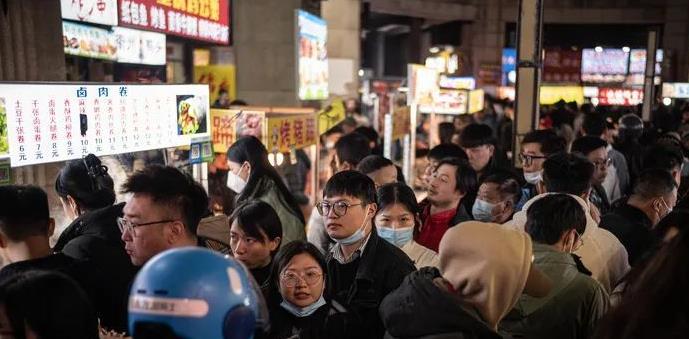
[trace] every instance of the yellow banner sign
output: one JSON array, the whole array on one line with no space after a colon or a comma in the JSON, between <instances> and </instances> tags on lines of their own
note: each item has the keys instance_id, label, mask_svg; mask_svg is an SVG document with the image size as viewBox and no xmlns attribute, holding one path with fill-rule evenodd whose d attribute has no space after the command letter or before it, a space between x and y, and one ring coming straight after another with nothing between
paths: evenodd
<instances>
[{"instance_id":1,"label":"yellow banner sign","mask_svg":"<svg viewBox=\"0 0 689 339\"><path fill-rule=\"evenodd\" d=\"M410 109L407 105L403 107L397 107L393 112L393 125L392 140L396 140L401 138L406 134L410 133L411 123L411 116Z\"/></svg>"},{"instance_id":2,"label":"yellow banner sign","mask_svg":"<svg viewBox=\"0 0 689 339\"><path fill-rule=\"evenodd\" d=\"M255 111L227 110L223 109L211 109L211 139L213 143L214 152L219 153L224 153L240 136L252 135L262 139L264 135L264 128L265 112Z\"/></svg>"},{"instance_id":3,"label":"yellow banner sign","mask_svg":"<svg viewBox=\"0 0 689 339\"><path fill-rule=\"evenodd\" d=\"M228 103L224 105L229 106L229 101L236 99L236 88L235 65L212 65L210 66L195 66L193 74L195 83L200 83L209 84L210 100L211 107L222 108L221 102L215 103L219 96L220 91L226 91L229 97Z\"/></svg>"},{"instance_id":4,"label":"yellow banner sign","mask_svg":"<svg viewBox=\"0 0 689 339\"><path fill-rule=\"evenodd\" d=\"M579 86L540 86L540 104L545 105L550 105L554 104L560 100L567 102L575 101L580 105L584 103L584 92L583 87Z\"/></svg>"},{"instance_id":5,"label":"yellow banner sign","mask_svg":"<svg viewBox=\"0 0 689 339\"><path fill-rule=\"evenodd\" d=\"M330 105L326 106L322 111L318 112L318 125L319 135L323 134L336 125L345 119L345 109L343 100L341 98L337 98L332 101Z\"/></svg>"},{"instance_id":6,"label":"yellow banner sign","mask_svg":"<svg viewBox=\"0 0 689 339\"><path fill-rule=\"evenodd\" d=\"M269 116L267 123L267 129L264 142L269 152L289 152L292 148L297 149L312 145L316 143L318 137L316 127L316 118L311 114L306 115L286 116Z\"/></svg>"}]
</instances>

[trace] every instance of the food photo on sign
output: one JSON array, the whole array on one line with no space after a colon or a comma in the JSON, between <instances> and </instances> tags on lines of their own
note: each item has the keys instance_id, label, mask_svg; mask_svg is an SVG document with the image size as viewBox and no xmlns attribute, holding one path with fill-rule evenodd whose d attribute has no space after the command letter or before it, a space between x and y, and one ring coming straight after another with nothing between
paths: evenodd
<instances>
[{"instance_id":1,"label":"food photo on sign","mask_svg":"<svg viewBox=\"0 0 689 339\"><path fill-rule=\"evenodd\" d=\"M9 152L9 147L7 129L7 117L5 105L5 98L0 97L0 157L8 156Z\"/></svg>"},{"instance_id":2,"label":"food photo on sign","mask_svg":"<svg viewBox=\"0 0 689 339\"><path fill-rule=\"evenodd\" d=\"M208 112L206 110L208 100L207 97L191 95L177 95L177 109L178 135L183 135L203 133L207 133L207 116Z\"/></svg>"}]
</instances>

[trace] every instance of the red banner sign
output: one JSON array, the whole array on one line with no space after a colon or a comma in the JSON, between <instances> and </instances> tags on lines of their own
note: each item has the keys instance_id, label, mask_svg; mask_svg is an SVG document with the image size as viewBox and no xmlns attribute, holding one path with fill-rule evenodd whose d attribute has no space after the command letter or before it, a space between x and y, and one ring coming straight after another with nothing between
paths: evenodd
<instances>
[{"instance_id":1,"label":"red banner sign","mask_svg":"<svg viewBox=\"0 0 689 339\"><path fill-rule=\"evenodd\" d=\"M643 90L639 89L623 88L600 88L598 96L599 104L600 105L634 106L643 103Z\"/></svg>"},{"instance_id":2,"label":"red banner sign","mask_svg":"<svg viewBox=\"0 0 689 339\"><path fill-rule=\"evenodd\" d=\"M229 0L118 0L119 25L123 26L166 33L193 39L225 44L230 43L230 17Z\"/></svg>"},{"instance_id":3,"label":"red banner sign","mask_svg":"<svg viewBox=\"0 0 689 339\"><path fill-rule=\"evenodd\" d=\"M545 50L545 55L543 69L543 81L550 83L579 83L581 79L580 70L581 72L581 51L564 50L556 49Z\"/></svg>"}]
</instances>

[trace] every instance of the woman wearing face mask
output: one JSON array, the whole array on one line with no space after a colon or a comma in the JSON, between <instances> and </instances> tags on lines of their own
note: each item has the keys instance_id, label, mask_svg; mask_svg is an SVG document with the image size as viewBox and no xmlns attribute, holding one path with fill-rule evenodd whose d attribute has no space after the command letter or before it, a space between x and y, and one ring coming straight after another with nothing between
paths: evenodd
<instances>
[{"instance_id":1,"label":"woman wearing face mask","mask_svg":"<svg viewBox=\"0 0 689 339\"><path fill-rule=\"evenodd\" d=\"M104 280L108 282L104 305L95 305L101 319L101 326L123 332L127 327L127 303L130 284L136 274L136 270L125 251L116 219L121 216L124 203L114 204L116 199L113 180L108 173L108 168L102 165L100 159L93 154L89 154L83 159L68 162L58 173L55 184L55 188L67 217L72 222L61 234L53 250L81 260L87 260L97 267L103 267Z\"/></svg>"},{"instance_id":2,"label":"woman wearing face mask","mask_svg":"<svg viewBox=\"0 0 689 339\"><path fill-rule=\"evenodd\" d=\"M259 286L266 286L272 267L273 257L280 246L282 234L282 227L278 216L271 206L262 201L254 200L238 206L230 217L230 245L234 257L239 260L249 269Z\"/></svg>"},{"instance_id":3,"label":"woman wearing face mask","mask_svg":"<svg viewBox=\"0 0 689 339\"><path fill-rule=\"evenodd\" d=\"M487 176L479 187L478 195L473 205L472 214L475 220L485 222L490 222L502 224L510 220L516 211L515 207L521 199L521 191L519 183L516 177L508 172L501 171L495 172Z\"/></svg>"},{"instance_id":4,"label":"woman wearing face mask","mask_svg":"<svg viewBox=\"0 0 689 339\"><path fill-rule=\"evenodd\" d=\"M299 206L279 175L268 160L268 153L265 147L258 138L251 136L240 137L228 150L227 155L229 168L227 186L238 194L237 204L251 200L260 200L269 204L276 212L281 222L283 231L282 238L283 245L294 240L306 240L304 217Z\"/></svg>"},{"instance_id":5,"label":"woman wearing face mask","mask_svg":"<svg viewBox=\"0 0 689 339\"><path fill-rule=\"evenodd\" d=\"M419 229L420 221L419 216L420 210L414 193L412 189L403 183L392 183L381 186L377 193L377 203L379 207L375 219L376 228L379 236L401 249L414 263L417 268L429 266L438 267L439 263L437 253L415 242L413 239L414 232Z\"/></svg>"},{"instance_id":6,"label":"woman wearing face mask","mask_svg":"<svg viewBox=\"0 0 689 339\"><path fill-rule=\"evenodd\" d=\"M297 338L301 339L320 338L356 338L357 328L354 316L341 305L327 296L328 285L326 273L327 269L325 260L321 253L313 244L303 241L294 241L282 247L276 256L271 275L269 303L271 326L268 338L275 339Z\"/></svg>"}]
</instances>

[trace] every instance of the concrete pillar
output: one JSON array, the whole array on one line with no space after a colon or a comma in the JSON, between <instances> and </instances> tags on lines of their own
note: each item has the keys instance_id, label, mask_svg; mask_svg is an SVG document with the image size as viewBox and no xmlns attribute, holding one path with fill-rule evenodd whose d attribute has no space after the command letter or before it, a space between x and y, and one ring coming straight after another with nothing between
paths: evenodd
<instances>
[{"instance_id":1,"label":"concrete pillar","mask_svg":"<svg viewBox=\"0 0 689 339\"><path fill-rule=\"evenodd\" d=\"M471 33L471 58L473 66L473 74L477 77L482 64L494 65L499 67L501 63L502 48L504 44L505 25L502 19L502 9L504 0L486 0L481 2L477 6L477 14L476 19L472 24L468 25Z\"/></svg>"},{"instance_id":2,"label":"concrete pillar","mask_svg":"<svg viewBox=\"0 0 689 339\"><path fill-rule=\"evenodd\" d=\"M668 74L664 69L663 74L666 81L675 81L684 82L689 79L689 8L684 0L667 0L665 15L662 46L670 60L670 66L674 71Z\"/></svg>"},{"instance_id":3,"label":"concrete pillar","mask_svg":"<svg viewBox=\"0 0 689 339\"><path fill-rule=\"evenodd\" d=\"M270 105L295 106L299 104L297 93L297 78L295 23L295 10L300 8L301 0L233 0L234 39L237 73L237 98L247 101L250 105Z\"/></svg>"},{"instance_id":4,"label":"concrete pillar","mask_svg":"<svg viewBox=\"0 0 689 339\"><path fill-rule=\"evenodd\" d=\"M409 63L419 64L423 64L425 60L422 60L422 52L421 48L422 44L422 26L425 19L417 18L411 18L408 49L407 54Z\"/></svg>"},{"instance_id":5,"label":"concrete pillar","mask_svg":"<svg viewBox=\"0 0 689 339\"><path fill-rule=\"evenodd\" d=\"M328 25L328 42L327 49L330 65L331 95L341 95L347 97L356 97L358 93L358 72L361 62L361 39L360 35L361 17L361 0L329 0L321 2L321 15Z\"/></svg>"}]
</instances>

